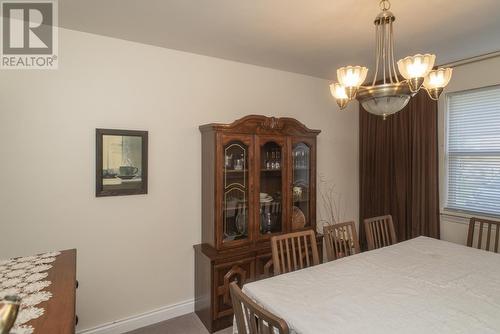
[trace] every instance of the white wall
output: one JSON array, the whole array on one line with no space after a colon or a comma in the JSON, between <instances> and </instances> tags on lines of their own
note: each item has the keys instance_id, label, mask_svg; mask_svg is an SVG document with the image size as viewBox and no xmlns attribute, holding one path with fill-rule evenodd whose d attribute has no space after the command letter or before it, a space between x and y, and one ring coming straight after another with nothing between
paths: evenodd
<instances>
[{"instance_id":1,"label":"white wall","mask_svg":"<svg viewBox=\"0 0 500 334\"><path fill-rule=\"evenodd\" d=\"M357 105L351 106L352 112L339 113L329 93L327 81L311 77L134 43L126 41L60 29L60 69L51 71L1 71L0 76L0 170L2 177L0 192L0 258L23 255L56 249L78 248L78 277L80 281L77 312L80 318L79 330L192 299L194 268L192 245L200 242L201 189L200 142L199 124L212 122L230 122L248 114L258 114L295 117L311 128L323 130L318 140L318 171L335 182L346 203L346 219L358 219L358 130ZM149 195L100 198L94 196L95 128L113 128L148 130L150 138L149 165Z\"/></svg>"},{"instance_id":2,"label":"white wall","mask_svg":"<svg viewBox=\"0 0 500 334\"><path fill-rule=\"evenodd\" d=\"M446 204L446 175L445 154L446 132L446 94L454 92L478 88L500 84L500 57L496 57L455 67L453 71L453 76L449 85L443 93L439 102L439 132L440 178L441 226L441 239L458 243L465 244L467 236L467 226L470 215L454 212L447 211L443 208Z\"/></svg>"}]
</instances>

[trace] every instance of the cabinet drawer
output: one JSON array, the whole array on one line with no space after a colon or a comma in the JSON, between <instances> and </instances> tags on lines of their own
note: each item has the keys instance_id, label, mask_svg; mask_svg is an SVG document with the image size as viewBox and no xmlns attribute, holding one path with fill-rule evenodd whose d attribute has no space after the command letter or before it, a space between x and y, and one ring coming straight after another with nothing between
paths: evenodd
<instances>
[{"instance_id":1,"label":"cabinet drawer","mask_svg":"<svg viewBox=\"0 0 500 334\"><path fill-rule=\"evenodd\" d=\"M233 281L237 281L240 287L246 282L255 278L254 271L255 262L254 258L247 258L238 261L220 264L214 267L214 290L215 296L214 301L214 318L220 318L225 316L232 315L232 307L229 286Z\"/></svg>"}]
</instances>

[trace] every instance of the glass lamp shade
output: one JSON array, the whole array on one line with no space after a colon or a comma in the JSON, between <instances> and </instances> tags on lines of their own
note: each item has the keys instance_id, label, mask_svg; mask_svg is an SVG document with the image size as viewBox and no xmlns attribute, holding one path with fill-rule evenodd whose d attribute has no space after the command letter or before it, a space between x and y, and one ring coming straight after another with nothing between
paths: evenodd
<instances>
[{"instance_id":1,"label":"glass lamp shade","mask_svg":"<svg viewBox=\"0 0 500 334\"><path fill-rule=\"evenodd\" d=\"M424 87L427 89L443 88L446 87L451 79L452 73L452 68L439 68L441 69L430 71L424 80Z\"/></svg>"},{"instance_id":2,"label":"glass lamp shade","mask_svg":"<svg viewBox=\"0 0 500 334\"><path fill-rule=\"evenodd\" d=\"M331 93L334 98L348 98L345 88L345 87L338 83L334 83L330 85L330 89Z\"/></svg>"},{"instance_id":3,"label":"glass lamp shade","mask_svg":"<svg viewBox=\"0 0 500 334\"><path fill-rule=\"evenodd\" d=\"M424 79L424 86L430 98L434 100L438 100L444 88L449 82L451 78L452 74L452 68L443 68L431 71Z\"/></svg>"},{"instance_id":4,"label":"glass lamp shade","mask_svg":"<svg viewBox=\"0 0 500 334\"><path fill-rule=\"evenodd\" d=\"M426 54L422 55L418 53L417 55L405 57L397 62L398 67L399 71L404 78L408 80L415 78L422 78L426 76L432 69L434 65L436 56L432 54Z\"/></svg>"},{"instance_id":5,"label":"glass lamp shade","mask_svg":"<svg viewBox=\"0 0 500 334\"><path fill-rule=\"evenodd\" d=\"M375 114L373 115L381 116L385 119L389 115L391 115L399 111L405 107L408 103L411 97L411 96L401 96L392 96L376 97L368 99L361 101L363 108L370 113Z\"/></svg>"},{"instance_id":6,"label":"glass lamp shade","mask_svg":"<svg viewBox=\"0 0 500 334\"><path fill-rule=\"evenodd\" d=\"M335 99L341 110L344 109L349 101L349 98L346 92L346 91L345 87L338 83L335 83L330 85L330 90L332 95Z\"/></svg>"},{"instance_id":7,"label":"glass lamp shade","mask_svg":"<svg viewBox=\"0 0 500 334\"><path fill-rule=\"evenodd\" d=\"M348 66L337 69L337 76L339 83L343 86L347 88L354 87L358 88L365 81L368 72L368 68L359 66Z\"/></svg>"}]
</instances>

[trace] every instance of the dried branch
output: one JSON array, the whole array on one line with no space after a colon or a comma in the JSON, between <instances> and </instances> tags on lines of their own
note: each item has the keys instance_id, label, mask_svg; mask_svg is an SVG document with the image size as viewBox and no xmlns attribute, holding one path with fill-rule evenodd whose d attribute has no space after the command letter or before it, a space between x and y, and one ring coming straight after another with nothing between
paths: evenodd
<instances>
[{"instance_id":1,"label":"dried branch","mask_svg":"<svg viewBox=\"0 0 500 334\"><path fill-rule=\"evenodd\" d=\"M324 176L320 175L319 189L319 193L324 213L326 215L325 219L320 219L320 223L331 225L341 222L342 216L342 195L338 192L336 192L336 186L332 182L325 179ZM321 209L320 211L320 217L321 215Z\"/></svg>"}]
</instances>

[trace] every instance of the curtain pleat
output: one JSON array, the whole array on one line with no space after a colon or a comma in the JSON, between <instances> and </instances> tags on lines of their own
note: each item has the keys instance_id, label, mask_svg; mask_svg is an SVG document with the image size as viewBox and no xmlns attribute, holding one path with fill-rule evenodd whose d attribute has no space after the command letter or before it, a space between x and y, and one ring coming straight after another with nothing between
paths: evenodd
<instances>
[{"instance_id":1,"label":"curtain pleat","mask_svg":"<svg viewBox=\"0 0 500 334\"><path fill-rule=\"evenodd\" d=\"M388 214L392 214L398 239L402 241L423 235L439 239L439 212L438 145L438 116L437 103L429 98L424 90L413 97L404 109L386 120L366 112L360 107L360 218L360 241L366 249L366 241L363 223L364 219Z\"/></svg>"}]
</instances>

